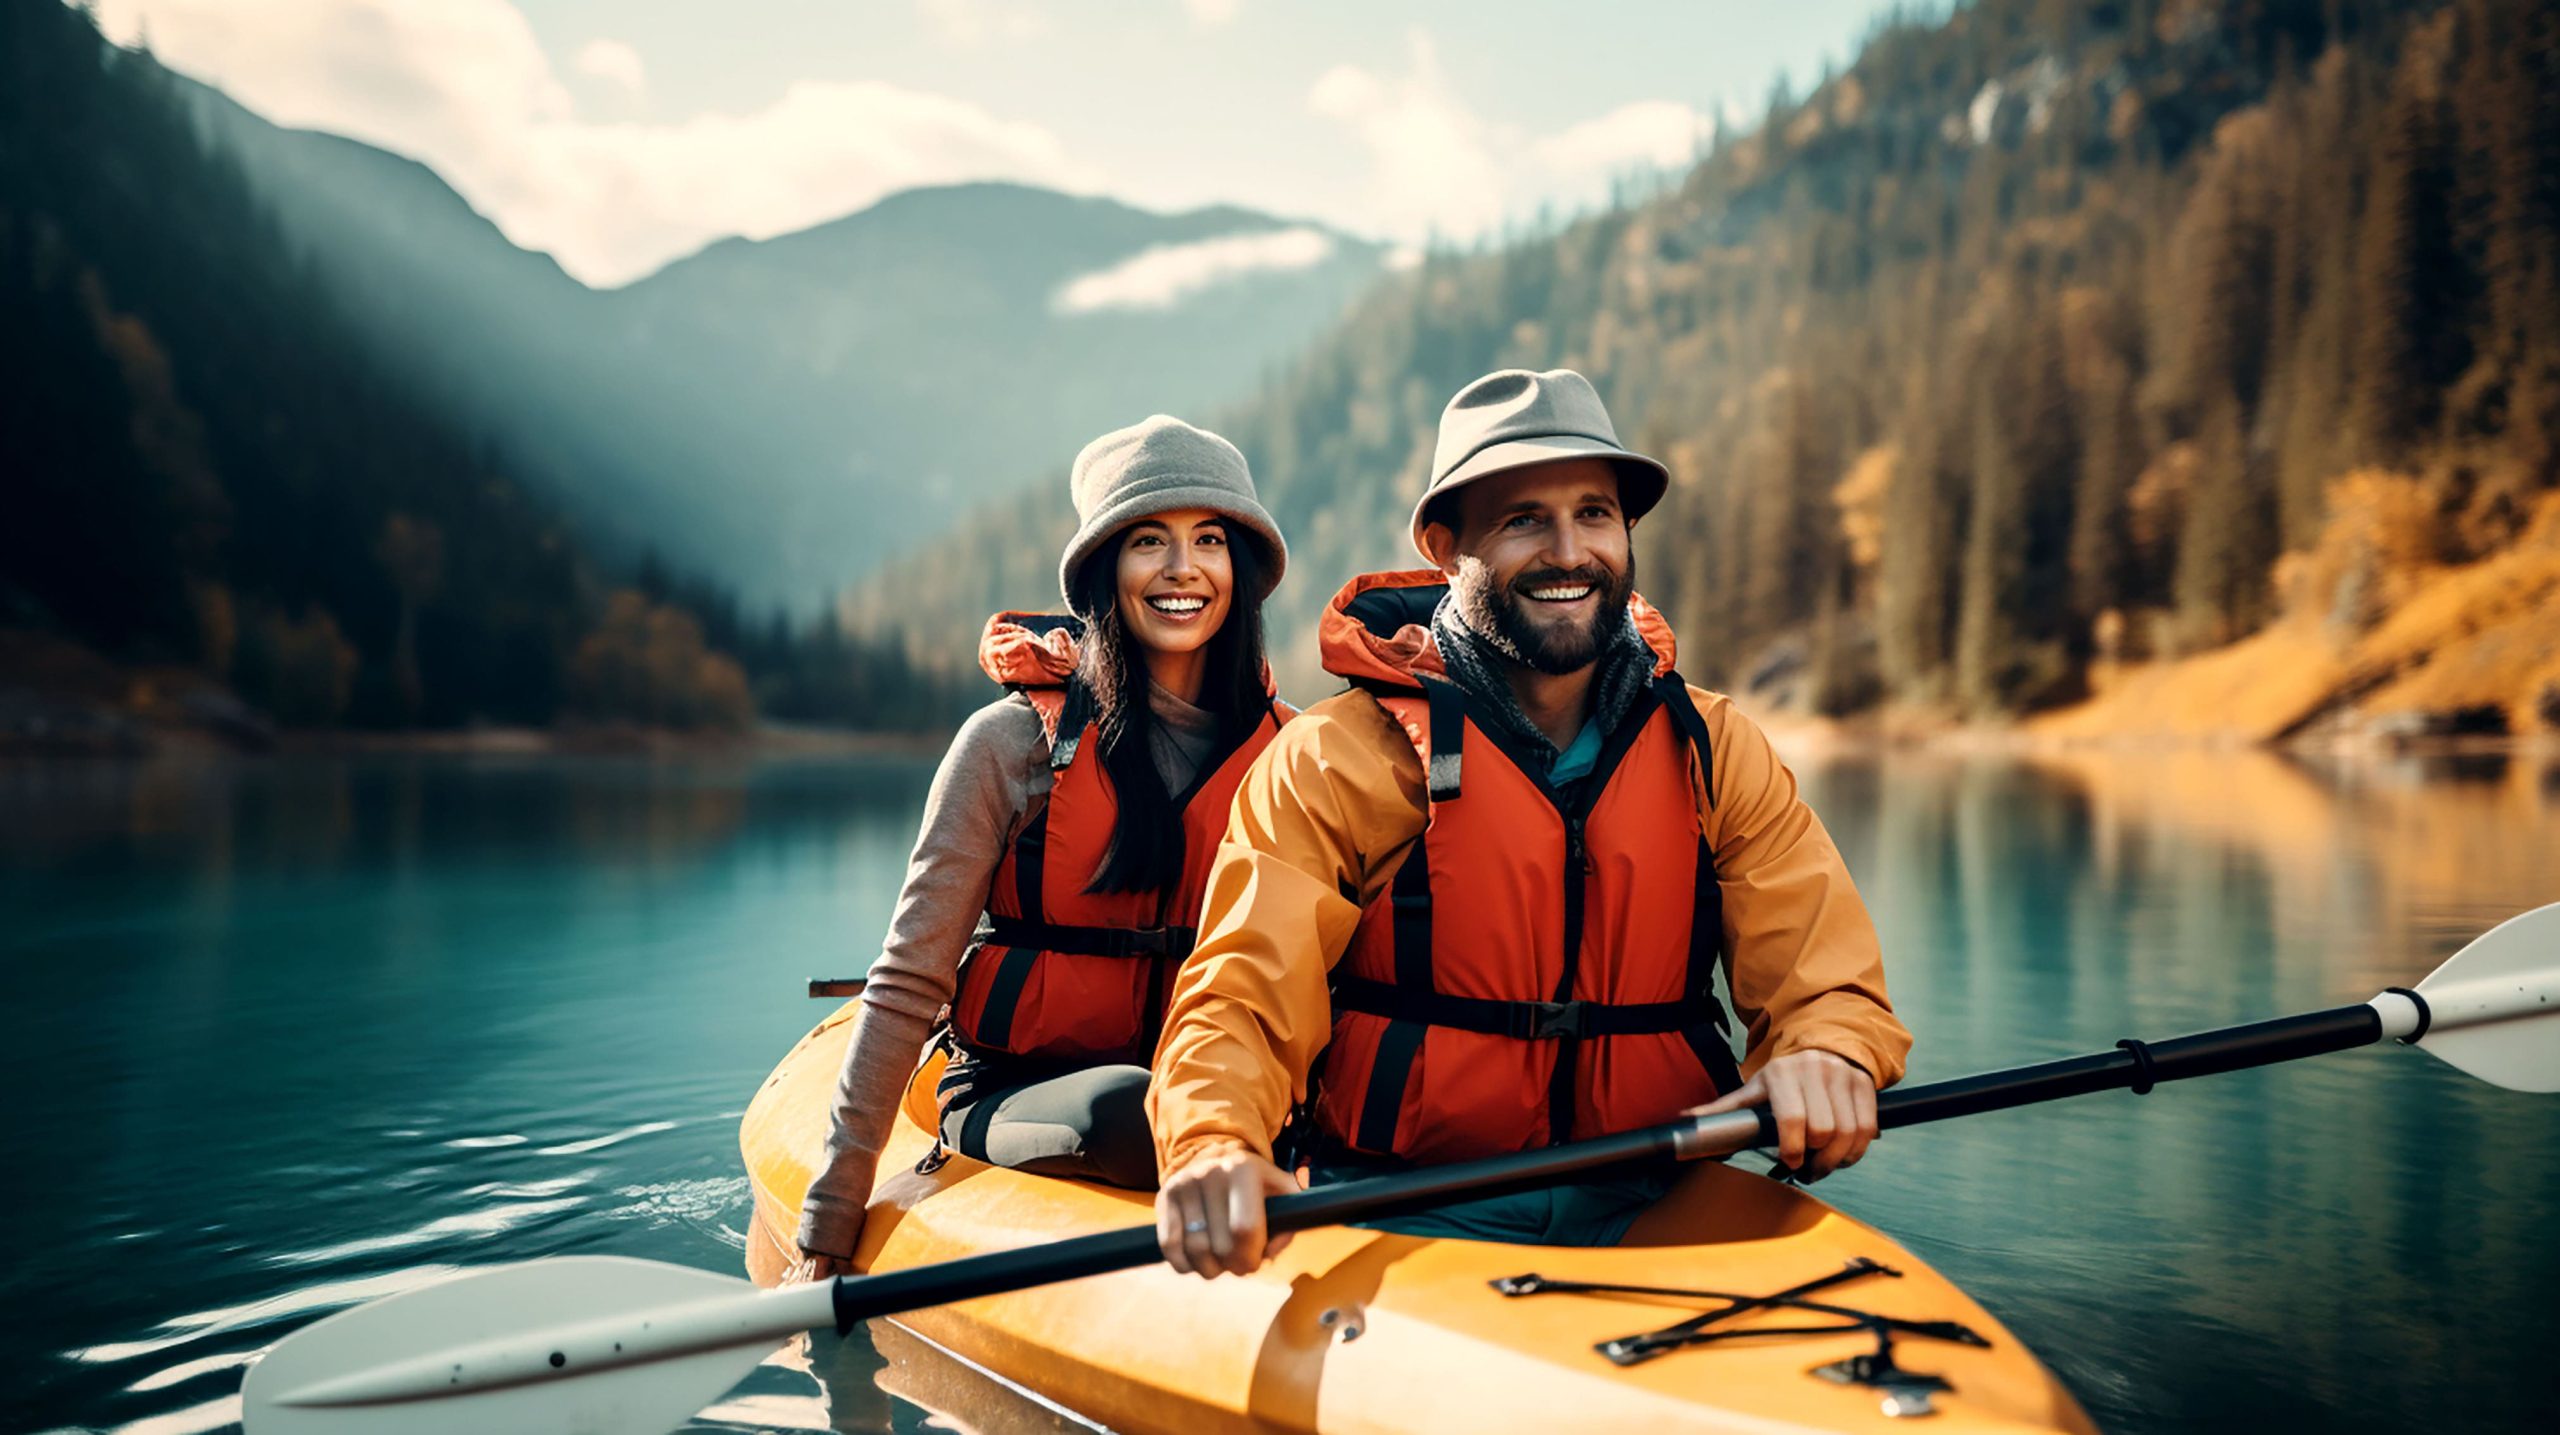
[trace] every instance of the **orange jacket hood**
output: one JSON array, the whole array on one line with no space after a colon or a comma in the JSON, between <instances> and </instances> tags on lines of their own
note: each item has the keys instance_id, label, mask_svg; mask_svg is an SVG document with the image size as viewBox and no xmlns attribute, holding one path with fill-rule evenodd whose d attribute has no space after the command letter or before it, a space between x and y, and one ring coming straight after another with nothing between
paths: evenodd
<instances>
[{"instance_id":1,"label":"orange jacket hood","mask_svg":"<svg viewBox=\"0 0 2560 1435\"><path fill-rule=\"evenodd\" d=\"M1319 645L1325 670L1349 681L1418 688L1417 676L1445 676L1446 670L1428 628L1429 617L1447 588L1447 577L1434 568L1372 573L1352 579L1328 604L1319 624ZM1630 595L1629 611L1641 636L1655 655L1655 676L1672 671L1677 644L1668 622L1640 595Z\"/></svg>"},{"instance_id":2,"label":"orange jacket hood","mask_svg":"<svg viewBox=\"0 0 2560 1435\"><path fill-rule=\"evenodd\" d=\"M1062 687L1078 664L1082 626L1074 619L1060 616L1007 611L995 614L987 622L978 651L981 668L993 680L1008 687Z\"/></svg>"}]
</instances>

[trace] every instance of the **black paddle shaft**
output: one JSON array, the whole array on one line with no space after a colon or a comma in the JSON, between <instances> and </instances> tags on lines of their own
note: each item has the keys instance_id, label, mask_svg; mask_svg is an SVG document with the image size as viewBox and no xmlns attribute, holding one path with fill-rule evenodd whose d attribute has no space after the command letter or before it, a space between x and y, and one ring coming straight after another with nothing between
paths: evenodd
<instances>
[{"instance_id":1,"label":"black paddle shaft","mask_svg":"<svg viewBox=\"0 0 2560 1435\"><path fill-rule=\"evenodd\" d=\"M2150 1043L2129 1041L2110 1051L1888 1092L1879 1099L1879 1125L1896 1128L2123 1087L2145 1093L2156 1083L2282 1062L2370 1044L2383 1036L2381 1016L2372 1006L2359 1004ZM1270 1200L1266 1214L1271 1231L1283 1232L1403 1215L1586 1175L1674 1159L1697 1126L1685 1120L1536 1150L1325 1185ZM1162 1258L1154 1229L1145 1225L870 1275L837 1278L832 1299L840 1335L864 1319L1142 1266ZM1775 1120L1763 1107L1755 1146L1776 1142Z\"/></svg>"},{"instance_id":2,"label":"black paddle shaft","mask_svg":"<svg viewBox=\"0 0 2560 1435\"><path fill-rule=\"evenodd\" d=\"M1271 1199L1265 1209L1269 1228L1277 1233L1388 1217L1544 1185L1562 1178L1673 1158L1675 1136L1689 1128L1684 1121L1531 1151L1335 1183ZM1153 1226L1122 1229L865 1276L837 1278L833 1299L839 1334L867 1318L1142 1266L1162 1258Z\"/></svg>"},{"instance_id":3,"label":"black paddle shaft","mask_svg":"<svg viewBox=\"0 0 2560 1435\"><path fill-rule=\"evenodd\" d=\"M2114 1050L1888 1092L1879 1099L1879 1126L1890 1129L2120 1088L2146 1093L2156 1083L2223 1073L2355 1048L2382 1039L2382 1015L2370 1004L2359 1004L2193 1034L2153 1043L2127 1040ZM1774 1139L1774 1127L1764 1110L1760 1145Z\"/></svg>"}]
</instances>

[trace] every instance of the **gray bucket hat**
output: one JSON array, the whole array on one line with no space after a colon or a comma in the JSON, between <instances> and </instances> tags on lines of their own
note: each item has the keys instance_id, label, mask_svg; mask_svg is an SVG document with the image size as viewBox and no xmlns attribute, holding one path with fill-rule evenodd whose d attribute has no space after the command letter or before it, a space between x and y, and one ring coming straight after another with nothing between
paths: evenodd
<instances>
[{"instance_id":1,"label":"gray bucket hat","mask_svg":"<svg viewBox=\"0 0 2560 1435\"><path fill-rule=\"evenodd\" d=\"M1257 603L1268 596L1285 570L1287 550L1276 523L1260 504L1244 455L1226 439L1161 413L1095 439L1079 453L1071 473L1071 493L1080 524L1059 565L1061 590L1073 607L1072 583L1076 569L1120 530L1142 518L1184 509L1208 509L1228 517L1262 542L1265 553L1260 591L1249 596Z\"/></svg>"},{"instance_id":2,"label":"gray bucket hat","mask_svg":"<svg viewBox=\"0 0 2560 1435\"><path fill-rule=\"evenodd\" d=\"M1588 378L1568 368L1537 372L1514 369L1491 373L1468 384L1446 405L1440 422L1430 482L1413 511L1409 533L1415 549L1428 557L1421 540L1427 512L1436 501L1477 479L1550 461L1594 457L1610 459L1620 474L1620 504L1630 523L1658 504L1670 481L1667 469L1656 460L1628 451L1619 441L1607 411Z\"/></svg>"}]
</instances>

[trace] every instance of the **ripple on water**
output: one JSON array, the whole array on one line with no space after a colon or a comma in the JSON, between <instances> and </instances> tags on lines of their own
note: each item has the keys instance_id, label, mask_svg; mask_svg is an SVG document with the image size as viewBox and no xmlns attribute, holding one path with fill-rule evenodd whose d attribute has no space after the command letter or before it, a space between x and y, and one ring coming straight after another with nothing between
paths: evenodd
<instances>
[{"instance_id":1,"label":"ripple on water","mask_svg":"<svg viewBox=\"0 0 2560 1435\"><path fill-rule=\"evenodd\" d=\"M733 1227L734 1217L752 1201L750 1186L743 1176L688 1180L622 1187L612 1194L626 1203L598 1212L607 1219L637 1222L650 1227L678 1226L705 1236L732 1250L744 1251L746 1238Z\"/></svg>"},{"instance_id":2,"label":"ripple on water","mask_svg":"<svg viewBox=\"0 0 2560 1435\"><path fill-rule=\"evenodd\" d=\"M241 1400L237 1392L179 1410L153 1415L114 1428L109 1435L199 1435L239 1424L242 1417Z\"/></svg>"},{"instance_id":3,"label":"ripple on water","mask_svg":"<svg viewBox=\"0 0 2560 1435\"><path fill-rule=\"evenodd\" d=\"M653 1121L643 1123L601 1136L539 1148L534 1154L543 1155L587 1154L605 1149L639 1137L677 1129L681 1123L670 1121Z\"/></svg>"},{"instance_id":4,"label":"ripple on water","mask_svg":"<svg viewBox=\"0 0 2560 1435\"><path fill-rule=\"evenodd\" d=\"M591 1168L552 1180L483 1183L464 1192L469 1197L489 1196L509 1199L540 1200L566 1195L592 1182L602 1173L600 1168Z\"/></svg>"},{"instance_id":5,"label":"ripple on water","mask_svg":"<svg viewBox=\"0 0 2560 1435\"><path fill-rule=\"evenodd\" d=\"M454 1275L463 1267L442 1264L417 1266L360 1278L320 1283L291 1290L261 1300L174 1317L154 1328L160 1333L136 1341L105 1344L64 1352L64 1358L83 1364L107 1364L152 1355L203 1339L257 1328L314 1312L331 1310L406 1291Z\"/></svg>"},{"instance_id":6,"label":"ripple on water","mask_svg":"<svg viewBox=\"0 0 2560 1435\"><path fill-rule=\"evenodd\" d=\"M313 1266L356 1260L388 1252L453 1240L476 1241L516 1231L587 1204L584 1197L518 1202L451 1214L407 1230L268 1256L264 1264L279 1267Z\"/></svg>"},{"instance_id":7,"label":"ripple on water","mask_svg":"<svg viewBox=\"0 0 2560 1435\"><path fill-rule=\"evenodd\" d=\"M232 1372L250 1364L266 1351L268 1343L244 1335L446 1279L462 1268L450 1265L426 1265L354 1279L316 1283L253 1302L185 1314L162 1322L145 1339L97 1345L63 1352L62 1359L96 1367L148 1360L183 1348L238 1343L145 1371L125 1386L126 1393L149 1395L210 1379L224 1389L220 1395L174 1410L163 1410L108 1429L110 1435L197 1435L239 1425L242 1409Z\"/></svg>"},{"instance_id":8,"label":"ripple on water","mask_svg":"<svg viewBox=\"0 0 2560 1435\"><path fill-rule=\"evenodd\" d=\"M170 1388L197 1377L247 1365L264 1353L265 1346L251 1349L221 1352L160 1369L130 1383L126 1388L130 1392L141 1393Z\"/></svg>"}]
</instances>

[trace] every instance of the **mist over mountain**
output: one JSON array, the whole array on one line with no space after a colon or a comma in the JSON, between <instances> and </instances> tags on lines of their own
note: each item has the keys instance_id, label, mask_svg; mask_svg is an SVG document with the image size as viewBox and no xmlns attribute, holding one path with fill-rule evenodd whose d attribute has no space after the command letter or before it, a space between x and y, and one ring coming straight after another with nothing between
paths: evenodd
<instances>
[{"instance_id":1,"label":"mist over mountain","mask_svg":"<svg viewBox=\"0 0 2560 1435\"><path fill-rule=\"evenodd\" d=\"M606 555L649 552L733 589L748 603L808 610L879 562L947 528L957 512L1063 470L1083 440L1154 411L1192 412L1236 398L1338 315L1383 267L1381 247L1335 232L1230 207L1169 215L1012 184L970 184L905 192L826 225L763 241L726 239L620 290L589 291L543 255L520 249L424 166L357 141L272 125L206 85L183 85L208 142L242 172L306 267L399 372L557 498Z\"/></svg>"}]
</instances>

